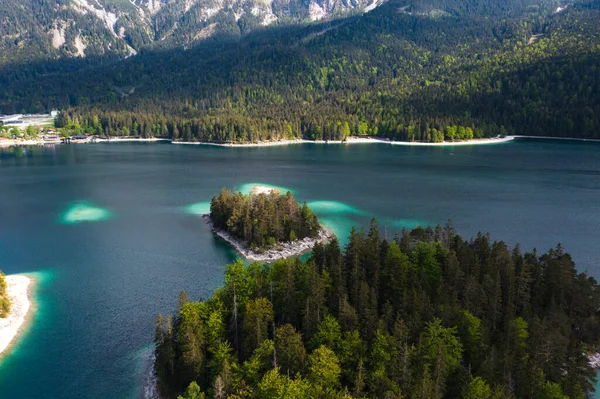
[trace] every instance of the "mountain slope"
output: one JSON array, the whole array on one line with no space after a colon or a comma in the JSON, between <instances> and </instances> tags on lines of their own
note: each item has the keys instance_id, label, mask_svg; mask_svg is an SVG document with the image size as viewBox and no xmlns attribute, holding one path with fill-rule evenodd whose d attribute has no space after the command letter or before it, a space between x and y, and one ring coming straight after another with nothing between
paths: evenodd
<instances>
[{"instance_id":1,"label":"mountain slope","mask_svg":"<svg viewBox=\"0 0 600 399\"><path fill-rule=\"evenodd\" d=\"M189 140L238 141L287 137L342 138L346 133L375 135L404 140L433 140L488 136L508 133L597 138L600 131L599 32L600 13L598 0L575 3L558 13L554 1L539 7L519 1L501 3L489 0L483 9L493 12L462 15L460 2L447 0L446 14L433 13L413 2L413 11L407 11L403 1L392 0L368 14L304 27L286 26L256 31L239 40L217 41L200 44L188 50L149 51L115 64L76 73L50 73L46 66L30 65L28 71L35 71L35 79L18 71L0 71L0 87L7 88L0 96L1 112L76 107L65 111L61 123L102 134L159 134ZM435 8L444 4L441 0L432 4Z\"/></svg>"},{"instance_id":2,"label":"mountain slope","mask_svg":"<svg viewBox=\"0 0 600 399\"><path fill-rule=\"evenodd\" d=\"M46 0L5 0L0 3L0 65L15 61L109 55L121 57L131 55L144 48L170 48L188 46L213 36L240 36L254 29L278 23L288 23L324 19L368 6L370 0L311 0L307 2L299 0L93 0L59 0L50 2Z\"/></svg>"}]
</instances>

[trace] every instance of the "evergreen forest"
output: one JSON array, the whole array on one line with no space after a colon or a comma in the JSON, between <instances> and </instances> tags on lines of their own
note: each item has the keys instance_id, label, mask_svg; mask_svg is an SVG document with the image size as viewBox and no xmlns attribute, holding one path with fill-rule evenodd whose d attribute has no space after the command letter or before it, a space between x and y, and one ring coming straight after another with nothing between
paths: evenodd
<instances>
[{"instance_id":1,"label":"evergreen forest","mask_svg":"<svg viewBox=\"0 0 600 399\"><path fill-rule=\"evenodd\" d=\"M586 355L596 350L600 336L599 322L600 294L596 280L576 271L572 258L559 245L543 254L521 251L482 233L466 241L449 226L405 231L390 239L381 235L375 220L368 231L353 229L343 250L336 239L316 247L307 261L291 258L268 264L253 263L247 266L240 261L226 266L225 284L206 300L192 301L182 292L175 314L157 317L155 369L160 389L167 396L187 399L210 398L424 398L454 398L473 399L510 398L563 399L586 398L593 390L595 375Z\"/></svg>"},{"instance_id":2,"label":"evergreen forest","mask_svg":"<svg viewBox=\"0 0 600 399\"><path fill-rule=\"evenodd\" d=\"M263 193L243 195L239 192L232 193L229 189L223 188L219 195L212 199L210 209L210 219L215 229L224 230L243 241L246 247L257 250L262 250L275 245L279 242L294 241L308 237L316 237L320 229L317 215L310 210L305 202L301 207L290 192L281 195L277 190L272 190L268 193Z\"/></svg>"}]
</instances>

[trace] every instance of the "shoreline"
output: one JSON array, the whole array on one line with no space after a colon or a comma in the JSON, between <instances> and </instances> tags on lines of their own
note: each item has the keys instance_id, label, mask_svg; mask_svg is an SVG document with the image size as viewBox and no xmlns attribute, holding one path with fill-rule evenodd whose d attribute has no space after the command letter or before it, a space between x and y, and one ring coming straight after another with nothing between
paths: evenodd
<instances>
[{"instance_id":1,"label":"shoreline","mask_svg":"<svg viewBox=\"0 0 600 399\"><path fill-rule=\"evenodd\" d=\"M172 141L172 144L187 145L204 145L222 147L262 147L281 146L297 144L345 144L371 144L375 143L392 145L415 146L445 146L468 145L476 145L495 144L509 142L519 136L511 136L468 140L464 141L434 143L424 142L414 142L394 141L387 139L375 137L362 137L350 136L345 141L335 140L310 140L302 139L284 140L269 142L247 143L222 143L200 142L192 142Z\"/></svg>"},{"instance_id":2,"label":"shoreline","mask_svg":"<svg viewBox=\"0 0 600 399\"><path fill-rule=\"evenodd\" d=\"M375 137L358 137L354 136L348 137L345 141L333 140L318 140L296 139L273 141L266 141L254 143L227 143L205 142L192 142L176 141L166 138L122 138L100 139L83 142L83 144L113 143L128 142L167 142L178 145L197 145L234 148L270 147L303 144L335 144L339 145L346 144L383 144L404 146L429 147L463 146L478 145L488 145L505 143L521 139L529 139L552 140L570 141L593 142L600 143L600 139L593 139L545 136L512 135L512 136L476 139L461 141L432 143L415 141L411 142L405 141L394 141L387 139ZM0 148L7 148L13 146L37 146L62 144L62 142L38 140L0 140Z\"/></svg>"},{"instance_id":3,"label":"shoreline","mask_svg":"<svg viewBox=\"0 0 600 399\"><path fill-rule=\"evenodd\" d=\"M0 148L6 147L17 146L28 146L45 145L49 145L60 144L60 142L56 142L54 140L53 142L41 140L0 140Z\"/></svg>"},{"instance_id":4,"label":"shoreline","mask_svg":"<svg viewBox=\"0 0 600 399\"><path fill-rule=\"evenodd\" d=\"M316 244L328 241L334 235L322 227L316 238L306 238L292 242L279 243L281 249L269 249L262 253L259 253L250 249L245 248L243 242L225 231L216 229L213 225L209 214L205 214L201 216L210 227L213 232L229 244L240 254L247 260L263 262L269 262L293 256L298 256L312 249Z\"/></svg>"},{"instance_id":5,"label":"shoreline","mask_svg":"<svg viewBox=\"0 0 600 399\"><path fill-rule=\"evenodd\" d=\"M60 141L53 140L49 141L46 141L42 139L18 140L20 139L10 139L6 140L0 140L0 148L6 147L17 146L36 146L53 145L57 145L64 144ZM114 138L108 139L104 138L100 138L93 141L91 139L78 144L88 144L107 143L130 142L159 142L163 141L172 142L172 140L167 138Z\"/></svg>"},{"instance_id":6,"label":"shoreline","mask_svg":"<svg viewBox=\"0 0 600 399\"><path fill-rule=\"evenodd\" d=\"M513 135L515 136L510 136L519 139L534 139L553 140L572 141L593 142L600 143L600 139L595 139L577 138L563 137L541 136L518 135L517 135Z\"/></svg>"},{"instance_id":7,"label":"shoreline","mask_svg":"<svg viewBox=\"0 0 600 399\"><path fill-rule=\"evenodd\" d=\"M462 141L448 142L435 143L417 142L402 142L396 141L390 143L393 145L401 145L424 146L458 146L477 145L481 145L500 144L510 142L514 140L516 136L506 136L504 137L474 139Z\"/></svg>"},{"instance_id":8,"label":"shoreline","mask_svg":"<svg viewBox=\"0 0 600 399\"><path fill-rule=\"evenodd\" d=\"M116 138L104 139L100 138L90 142L90 143L94 144L95 143L106 143L127 142L150 142L169 141L173 141L170 139L162 137L160 138L152 137L154 138Z\"/></svg>"},{"instance_id":9,"label":"shoreline","mask_svg":"<svg viewBox=\"0 0 600 399\"><path fill-rule=\"evenodd\" d=\"M24 275L7 275L5 278L8 286L7 290L11 301L11 311L8 317L4 319L0 318L0 356L9 352L10 348L17 342L19 337L22 333L32 313L32 302L31 298L33 287L36 281L32 277Z\"/></svg>"},{"instance_id":10,"label":"shoreline","mask_svg":"<svg viewBox=\"0 0 600 399\"><path fill-rule=\"evenodd\" d=\"M226 143L204 142L193 142L175 141L171 141L172 144L183 145L202 145L222 147L261 147L282 146L295 144L312 143L315 141L300 139L287 140L273 141L267 141L255 143Z\"/></svg>"}]
</instances>

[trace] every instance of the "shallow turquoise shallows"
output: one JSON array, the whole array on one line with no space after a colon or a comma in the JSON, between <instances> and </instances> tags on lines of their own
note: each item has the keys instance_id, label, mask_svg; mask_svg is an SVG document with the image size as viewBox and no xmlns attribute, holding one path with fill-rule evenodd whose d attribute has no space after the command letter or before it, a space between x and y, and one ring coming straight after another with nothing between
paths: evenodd
<instances>
[{"instance_id":1,"label":"shallow turquoise shallows","mask_svg":"<svg viewBox=\"0 0 600 399\"><path fill-rule=\"evenodd\" d=\"M446 222L448 218L467 239L481 230L511 244L520 242L523 249L545 251L560 242L573 256L580 270L600 278L600 145L591 143L524 140L493 146L435 147L408 147L379 144L357 145L299 145L259 148L227 148L144 143L99 144L0 149L0 268L7 273L32 273L38 281L35 291L36 313L11 352L0 358L0 398L70 398L113 399L138 398L143 391L157 313L171 313L182 288L194 299L209 296L223 281L223 266L237 257L234 251L213 235L199 215L209 210L209 201L223 186L248 191L255 183L292 191L298 200L310 203L325 225L345 240L352 225L368 227L371 217L380 220L380 233L391 238L398 229Z\"/></svg>"},{"instance_id":2,"label":"shallow turquoise shallows","mask_svg":"<svg viewBox=\"0 0 600 399\"><path fill-rule=\"evenodd\" d=\"M86 222L95 222L109 219L112 215L108 210L96 207L91 204L87 201L81 201L79 202L75 202L69 205L60 216L59 222L65 224L74 224Z\"/></svg>"}]
</instances>

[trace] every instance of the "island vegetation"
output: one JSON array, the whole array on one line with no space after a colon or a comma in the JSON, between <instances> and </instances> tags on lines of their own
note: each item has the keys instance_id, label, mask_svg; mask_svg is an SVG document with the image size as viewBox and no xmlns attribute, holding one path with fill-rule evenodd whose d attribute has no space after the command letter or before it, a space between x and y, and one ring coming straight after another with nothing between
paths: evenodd
<instances>
[{"instance_id":1,"label":"island vegetation","mask_svg":"<svg viewBox=\"0 0 600 399\"><path fill-rule=\"evenodd\" d=\"M210 207L210 219L215 229L225 231L235 238L242 241L246 247L256 251L263 251L283 242L293 242L299 240L318 237L321 229L317 215L310 210L306 203L300 205L290 191L283 195L277 189L269 189L259 193L255 192L245 195L239 192L231 192L228 188L223 188L218 196L212 199Z\"/></svg>"},{"instance_id":2,"label":"island vegetation","mask_svg":"<svg viewBox=\"0 0 600 399\"><path fill-rule=\"evenodd\" d=\"M10 315L11 303L10 299L8 295L8 287L4 273L0 272L0 318L6 318Z\"/></svg>"},{"instance_id":3,"label":"island vegetation","mask_svg":"<svg viewBox=\"0 0 600 399\"><path fill-rule=\"evenodd\" d=\"M463 240L450 226L404 231L391 239L382 237L374 220L368 232L352 230L343 251L336 239L315 247L309 260L283 259L269 265L256 263L246 266L239 261L226 267L225 284L207 299L193 303L183 291L175 314L159 317L156 326L156 353L155 370L160 390L167 396L188 399L211 398L287 398L439 398L488 399L497 398L582 399L592 392L596 376L587 356L599 344L600 291L596 280L576 271L574 263L560 245L541 255L534 251L523 254L518 245L511 249L503 242L491 241L489 235L479 234L472 240Z\"/></svg>"}]
</instances>

